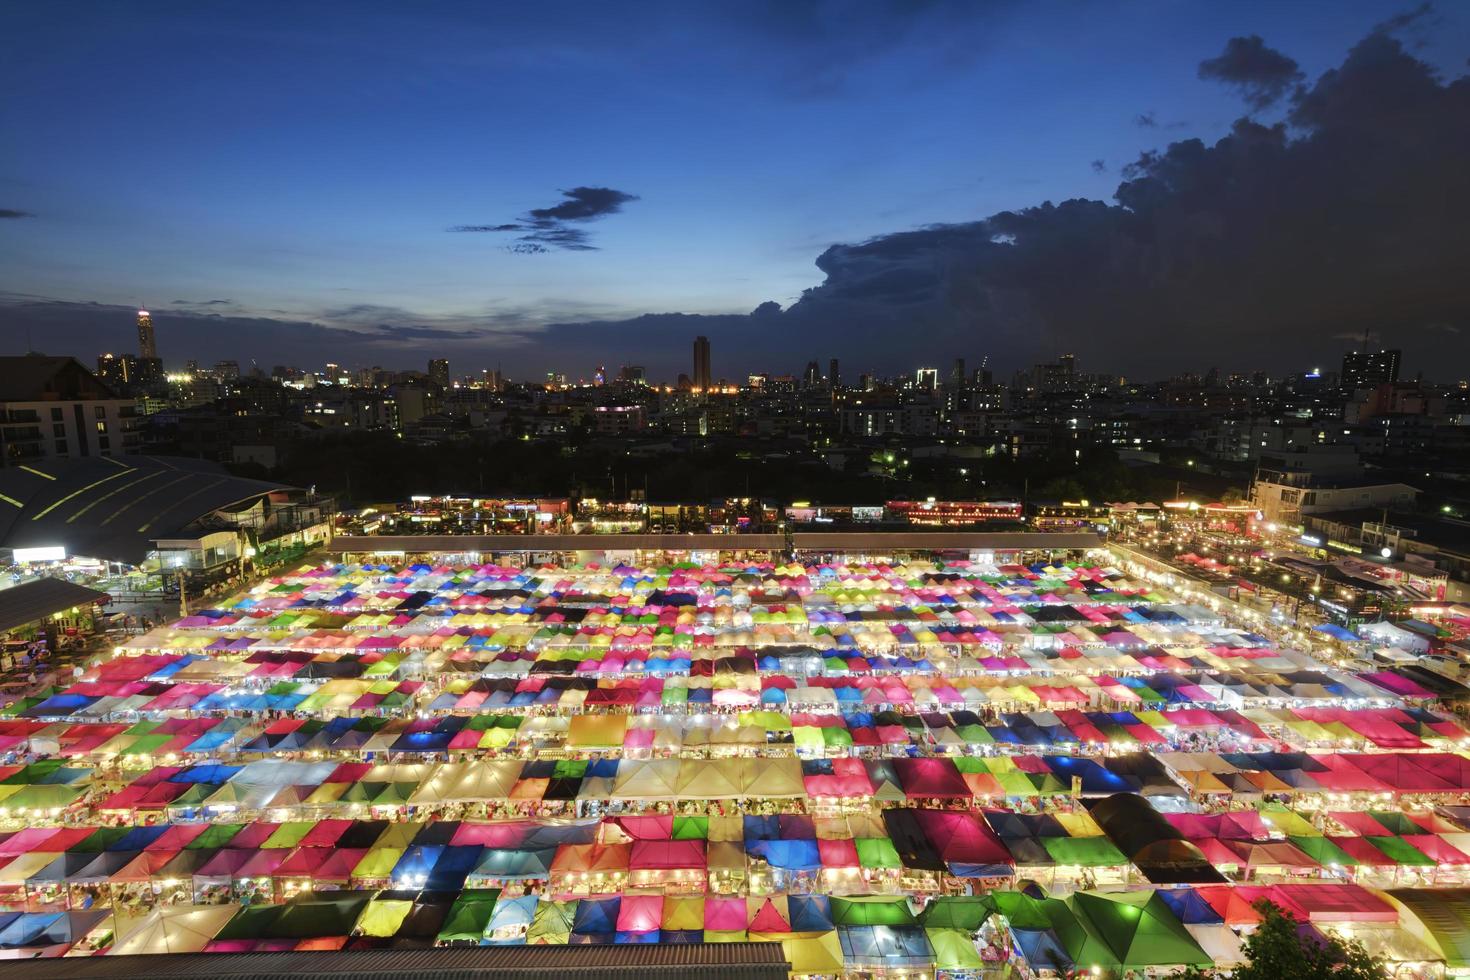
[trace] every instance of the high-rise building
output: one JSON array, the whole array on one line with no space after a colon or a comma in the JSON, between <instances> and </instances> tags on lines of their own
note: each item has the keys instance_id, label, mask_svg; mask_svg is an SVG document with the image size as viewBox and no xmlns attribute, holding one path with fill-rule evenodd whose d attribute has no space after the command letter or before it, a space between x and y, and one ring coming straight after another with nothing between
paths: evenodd
<instances>
[{"instance_id":1,"label":"high-rise building","mask_svg":"<svg viewBox=\"0 0 1470 980\"><path fill-rule=\"evenodd\" d=\"M938 382L939 372L937 368L919 368L916 372L916 386L921 389L930 390L935 390L938 386Z\"/></svg>"},{"instance_id":2,"label":"high-rise building","mask_svg":"<svg viewBox=\"0 0 1470 980\"><path fill-rule=\"evenodd\" d=\"M692 381L694 389L701 391L709 389L711 385L710 354L710 343L707 337L701 335L695 338L693 346L693 376Z\"/></svg>"},{"instance_id":3,"label":"high-rise building","mask_svg":"<svg viewBox=\"0 0 1470 980\"><path fill-rule=\"evenodd\" d=\"M619 379L621 382L641 385L646 384L646 371L644 366L640 365L624 365L620 368L619 375Z\"/></svg>"},{"instance_id":4,"label":"high-rise building","mask_svg":"<svg viewBox=\"0 0 1470 980\"><path fill-rule=\"evenodd\" d=\"M1343 388L1350 390L1375 386L1381 384L1396 382L1399 378L1401 349L1371 351L1352 351L1344 355L1341 372L1341 383Z\"/></svg>"},{"instance_id":5,"label":"high-rise building","mask_svg":"<svg viewBox=\"0 0 1470 980\"><path fill-rule=\"evenodd\" d=\"M813 360L807 363L804 373L803 380L806 387L816 387L821 381L820 369L817 361Z\"/></svg>"},{"instance_id":6,"label":"high-rise building","mask_svg":"<svg viewBox=\"0 0 1470 980\"><path fill-rule=\"evenodd\" d=\"M834 389L840 387L839 359L834 357L829 360L829 369L828 384Z\"/></svg>"},{"instance_id":7,"label":"high-rise building","mask_svg":"<svg viewBox=\"0 0 1470 980\"><path fill-rule=\"evenodd\" d=\"M442 387L448 388L450 384L449 361L443 358L435 358L428 361L428 378Z\"/></svg>"},{"instance_id":8,"label":"high-rise building","mask_svg":"<svg viewBox=\"0 0 1470 980\"><path fill-rule=\"evenodd\" d=\"M133 355L129 354L116 355L108 353L98 356L96 375L105 384L120 393L124 392L136 381L137 363Z\"/></svg>"},{"instance_id":9,"label":"high-rise building","mask_svg":"<svg viewBox=\"0 0 1470 980\"><path fill-rule=\"evenodd\" d=\"M146 310L138 310L136 319L139 347L139 357L143 359L156 359L158 355L155 334L150 312Z\"/></svg>"},{"instance_id":10,"label":"high-rise building","mask_svg":"<svg viewBox=\"0 0 1470 980\"><path fill-rule=\"evenodd\" d=\"M954 361L951 373L950 384L952 388L957 389L965 387L966 381L966 365L964 357L956 357Z\"/></svg>"}]
</instances>

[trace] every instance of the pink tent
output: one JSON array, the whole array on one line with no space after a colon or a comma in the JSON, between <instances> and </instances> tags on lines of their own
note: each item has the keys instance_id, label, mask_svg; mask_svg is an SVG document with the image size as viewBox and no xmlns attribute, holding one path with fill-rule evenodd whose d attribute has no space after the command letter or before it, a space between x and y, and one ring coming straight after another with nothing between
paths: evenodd
<instances>
[{"instance_id":1,"label":"pink tent","mask_svg":"<svg viewBox=\"0 0 1470 980\"><path fill-rule=\"evenodd\" d=\"M629 871L644 870L701 870L706 867L705 844L704 840L635 840L632 845L629 867Z\"/></svg>"},{"instance_id":2,"label":"pink tent","mask_svg":"<svg viewBox=\"0 0 1470 980\"><path fill-rule=\"evenodd\" d=\"M705 929L713 931L742 931L746 929L747 917L747 899L738 897L721 897L709 896L705 902Z\"/></svg>"},{"instance_id":3,"label":"pink tent","mask_svg":"<svg viewBox=\"0 0 1470 980\"><path fill-rule=\"evenodd\" d=\"M1304 909L1310 921L1378 922L1393 923L1399 921L1395 908L1364 887L1349 883L1323 883L1308 884L1278 884L1270 887L1270 897L1283 907Z\"/></svg>"},{"instance_id":4,"label":"pink tent","mask_svg":"<svg viewBox=\"0 0 1470 980\"><path fill-rule=\"evenodd\" d=\"M624 894L621 900L616 925L617 932L651 932L659 930L662 922L664 899L662 895L636 895Z\"/></svg>"}]
</instances>

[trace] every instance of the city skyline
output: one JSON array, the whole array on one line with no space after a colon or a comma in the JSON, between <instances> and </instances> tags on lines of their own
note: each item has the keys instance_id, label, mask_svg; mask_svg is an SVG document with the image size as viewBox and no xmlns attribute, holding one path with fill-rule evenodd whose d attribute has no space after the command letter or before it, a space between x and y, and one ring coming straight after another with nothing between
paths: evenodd
<instances>
[{"instance_id":1,"label":"city skyline","mask_svg":"<svg viewBox=\"0 0 1470 980\"><path fill-rule=\"evenodd\" d=\"M0 309L9 354L26 344L83 359L125 347L120 319L147 303L167 358L320 364L348 343L366 365L419 366L425 351L527 377L564 366L569 348L588 364L639 364L666 378L687 368L690 337L709 336L724 376L838 356L854 375L889 363L910 370L959 357L1021 367L1072 350L1102 370L1149 377L1213 363L1225 370L1296 370L1351 349L1364 330L1418 357L1403 368L1445 380L1470 343L1470 301L1453 270L1463 268L1470 85L1462 78L1468 23L1463 10L1356 3L1326 21L1305 9L1158 10L1128 4L1053 38L1046 14L1008 7L872 7L845 22L824 5L654 13L605 27L598 40L546 45L543 22L503 23L365 7L354 30L326 44L310 11L266 29L235 14L89 16L61 23L43 10L9 12L13 35L36 40L14 64L0 126L30 136L1 180L0 257L12 271ZM358 61L392 40L412 66L365 79ZM212 74L195 51L272 68L277 80ZM617 42L643 30L641 76L621 74ZM460 124L481 114L517 135L492 146ZM400 165L404 146L440 172L431 191ZM114 94L96 95L123 59L148 68ZM320 75L316 59L364 85L361 105ZM410 42L432 42L443 62L426 64ZM711 53L697 71L675 40ZM588 83L613 71L620 83L593 96ZM516 71L542 54L558 72ZM214 107L233 129L196 125ZM361 163L356 148L376 148L387 162ZM577 99L610 116L588 123ZM63 133L49 119L81 119Z\"/></svg>"}]
</instances>

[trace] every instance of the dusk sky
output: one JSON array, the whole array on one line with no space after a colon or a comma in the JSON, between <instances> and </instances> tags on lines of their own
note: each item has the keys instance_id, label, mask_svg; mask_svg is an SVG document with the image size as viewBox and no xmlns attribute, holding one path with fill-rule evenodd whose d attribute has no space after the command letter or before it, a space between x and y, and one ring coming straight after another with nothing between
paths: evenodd
<instances>
[{"instance_id":1,"label":"dusk sky","mask_svg":"<svg viewBox=\"0 0 1470 980\"><path fill-rule=\"evenodd\" d=\"M8 54L0 63L0 354L32 348L91 361L104 350L133 350L132 309L152 308L164 361L415 366L444 353L458 375L500 364L512 377L640 363L661 380L688 369L692 336L710 335L717 378L841 357L845 374L947 364L956 355L1009 370L1074 349L1085 368L1145 377L1191 368L1291 370L1331 364L1363 332L1405 351L1405 370L1444 380L1466 375L1470 331L1470 7L1455 2L1418 10L1401 3L821 3L457 4L8 3L0 14Z\"/></svg>"}]
</instances>

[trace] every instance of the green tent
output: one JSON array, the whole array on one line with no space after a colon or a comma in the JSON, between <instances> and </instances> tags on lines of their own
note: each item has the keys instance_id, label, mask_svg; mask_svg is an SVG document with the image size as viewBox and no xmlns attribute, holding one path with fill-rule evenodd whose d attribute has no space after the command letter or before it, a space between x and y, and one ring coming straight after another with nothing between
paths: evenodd
<instances>
[{"instance_id":1,"label":"green tent","mask_svg":"<svg viewBox=\"0 0 1470 980\"><path fill-rule=\"evenodd\" d=\"M838 926L867 926L871 925L902 926L915 925L916 921L907 900L901 897L866 896L845 898L832 897L830 901L832 922Z\"/></svg>"},{"instance_id":2,"label":"green tent","mask_svg":"<svg viewBox=\"0 0 1470 980\"><path fill-rule=\"evenodd\" d=\"M1337 866L1342 867L1353 867L1358 865L1358 861L1328 838L1319 836L1288 836L1287 840L1323 867Z\"/></svg>"},{"instance_id":3,"label":"green tent","mask_svg":"<svg viewBox=\"0 0 1470 980\"><path fill-rule=\"evenodd\" d=\"M372 892L344 892L329 898L316 897L312 899L293 902L283 907L280 916L269 927L271 931L259 934L273 938L292 938L299 939L342 936L349 935L372 898Z\"/></svg>"},{"instance_id":4,"label":"green tent","mask_svg":"<svg viewBox=\"0 0 1470 980\"><path fill-rule=\"evenodd\" d=\"M215 940L243 939L254 939L277 936L273 928L286 907L282 905L258 905L244 907L216 933Z\"/></svg>"},{"instance_id":5,"label":"green tent","mask_svg":"<svg viewBox=\"0 0 1470 980\"><path fill-rule=\"evenodd\" d=\"M927 929L961 930L972 933L979 929L990 915L995 911L995 903L987 896L942 896L934 899L919 916L920 923Z\"/></svg>"},{"instance_id":6,"label":"green tent","mask_svg":"<svg viewBox=\"0 0 1470 980\"><path fill-rule=\"evenodd\" d=\"M542 901L538 903L526 936L527 944L564 944L568 943L580 902L579 898L562 901Z\"/></svg>"},{"instance_id":7,"label":"green tent","mask_svg":"<svg viewBox=\"0 0 1470 980\"><path fill-rule=\"evenodd\" d=\"M445 919L437 938L438 942L464 941L477 942L483 937L486 926L490 920L500 892L498 888L483 889L466 889L461 891Z\"/></svg>"},{"instance_id":8,"label":"green tent","mask_svg":"<svg viewBox=\"0 0 1470 980\"><path fill-rule=\"evenodd\" d=\"M1399 865L1431 867L1438 863L1401 838L1393 836L1366 836L1365 839Z\"/></svg>"},{"instance_id":9,"label":"green tent","mask_svg":"<svg viewBox=\"0 0 1470 980\"><path fill-rule=\"evenodd\" d=\"M201 806L219 789L220 784L214 783L194 783L185 792L168 803L168 807L178 809Z\"/></svg>"},{"instance_id":10,"label":"green tent","mask_svg":"<svg viewBox=\"0 0 1470 980\"><path fill-rule=\"evenodd\" d=\"M1162 898L1152 891L1101 893L1075 892L1067 902L1079 919L1087 921L1098 936L1102 937L1125 968L1134 969L1156 966L1212 966L1213 962L1185 928Z\"/></svg>"},{"instance_id":11,"label":"green tent","mask_svg":"<svg viewBox=\"0 0 1470 980\"><path fill-rule=\"evenodd\" d=\"M935 953L935 965L940 970L980 970L984 964L974 943L971 933L963 930L946 928L926 928L925 932Z\"/></svg>"},{"instance_id":12,"label":"green tent","mask_svg":"<svg viewBox=\"0 0 1470 980\"><path fill-rule=\"evenodd\" d=\"M705 816L695 816L677 815L673 818L672 831L672 840L702 840L708 837L709 818Z\"/></svg>"},{"instance_id":13,"label":"green tent","mask_svg":"<svg viewBox=\"0 0 1470 980\"><path fill-rule=\"evenodd\" d=\"M1018 891L994 891L989 896L999 913L1005 917L1012 928L1025 929L1050 929L1051 921L1042 901Z\"/></svg>"},{"instance_id":14,"label":"green tent","mask_svg":"<svg viewBox=\"0 0 1470 980\"><path fill-rule=\"evenodd\" d=\"M85 838L68 848L69 853L99 853L105 850L119 839L131 832L132 827L100 827Z\"/></svg>"},{"instance_id":15,"label":"green tent","mask_svg":"<svg viewBox=\"0 0 1470 980\"><path fill-rule=\"evenodd\" d=\"M1110 867L1126 865L1128 861L1126 857L1107 837L1101 836L1085 837L1044 837L1039 840L1056 864L1089 867Z\"/></svg>"},{"instance_id":16,"label":"green tent","mask_svg":"<svg viewBox=\"0 0 1470 980\"><path fill-rule=\"evenodd\" d=\"M219 823L211 825L201 834L185 845L186 849L198 850L223 848L228 845L229 841L245 827L245 823Z\"/></svg>"},{"instance_id":17,"label":"green tent","mask_svg":"<svg viewBox=\"0 0 1470 980\"><path fill-rule=\"evenodd\" d=\"M405 920L413 909L414 901L407 899L390 899L374 898L367 906L353 928L353 934L376 938L391 938L396 935Z\"/></svg>"},{"instance_id":18,"label":"green tent","mask_svg":"<svg viewBox=\"0 0 1470 980\"><path fill-rule=\"evenodd\" d=\"M297 846L316 825L317 821L290 821L282 824L261 844L261 848L291 848Z\"/></svg>"},{"instance_id":19,"label":"green tent","mask_svg":"<svg viewBox=\"0 0 1470 980\"><path fill-rule=\"evenodd\" d=\"M48 810L65 808L77 800L84 791L84 787L47 784L32 784L0 802L0 809L16 810L25 809Z\"/></svg>"},{"instance_id":20,"label":"green tent","mask_svg":"<svg viewBox=\"0 0 1470 980\"><path fill-rule=\"evenodd\" d=\"M1086 919L1075 912L1072 906L1060 899L1048 898L1041 902L1049 920L1050 927L1080 971L1087 971L1094 967L1109 969L1122 969L1123 963L1113 948Z\"/></svg>"},{"instance_id":21,"label":"green tent","mask_svg":"<svg viewBox=\"0 0 1470 980\"><path fill-rule=\"evenodd\" d=\"M868 869L895 869L903 867L902 862L891 840L887 838L857 838L854 842L860 865Z\"/></svg>"},{"instance_id":22,"label":"green tent","mask_svg":"<svg viewBox=\"0 0 1470 980\"><path fill-rule=\"evenodd\" d=\"M1424 833L1423 829L1406 814L1399 811L1370 810L1368 814L1373 820L1383 826L1389 833L1397 835L1415 835Z\"/></svg>"}]
</instances>

